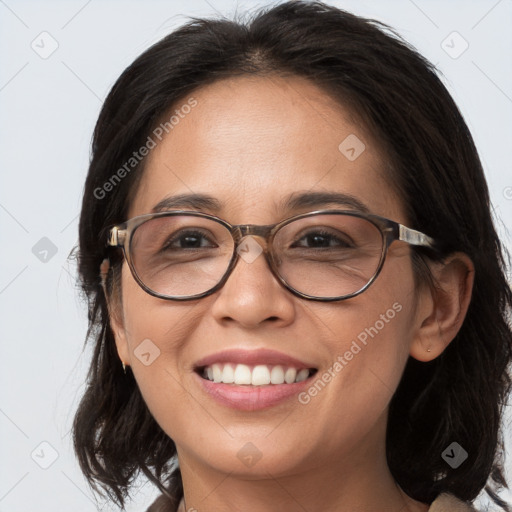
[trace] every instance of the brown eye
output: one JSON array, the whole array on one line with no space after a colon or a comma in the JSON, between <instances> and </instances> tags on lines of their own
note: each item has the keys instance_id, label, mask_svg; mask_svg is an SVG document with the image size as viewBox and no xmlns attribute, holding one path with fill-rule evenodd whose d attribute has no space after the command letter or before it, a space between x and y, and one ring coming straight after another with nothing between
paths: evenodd
<instances>
[{"instance_id":1,"label":"brown eye","mask_svg":"<svg viewBox=\"0 0 512 512\"><path fill-rule=\"evenodd\" d=\"M300 240L292 245L292 247L315 248L331 248L336 247L345 248L349 248L353 245L348 241L346 236L341 238L334 235L330 232L325 230L317 230L315 231L311 231L303 236ZM308 245L299 244L299 242L304 242Z\"/></svg>"},{"instance_id":2,"label":"brown eye","mask_svg":"<svg viewBox=\"0 0 512 512\"><path fill-rule=\"evenodd\" d=\"M183 249L195 249L205 247L217 247L217 245L212 243L209 238L205 236L205 234L199 231L188 230L180 232L179 234L172 237L172 239L166 242L162 250Z\"/></svg>"}]
</instances>

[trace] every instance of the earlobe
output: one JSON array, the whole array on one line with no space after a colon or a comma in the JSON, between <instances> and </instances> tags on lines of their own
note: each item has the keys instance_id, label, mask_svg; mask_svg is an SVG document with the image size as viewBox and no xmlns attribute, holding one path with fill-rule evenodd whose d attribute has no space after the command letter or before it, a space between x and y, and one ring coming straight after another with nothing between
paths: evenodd
<instances>
[{"instance_id":1,"label":"earlobe","mask_svg":"<svg viewBox=\"0 0 512 512\"><path fill-rule=\"evenodd\" d=\"M457 252L449 256L442 262L431 264L431 270L434 280L434 287L424 286L420 292L421 296L418 302L417 315L415 330L410 350L410 355L419 361L428 362L439 356L456 336L462 325L470 303L474 279L474 266L470 258L464 253Z\"/></svg>"},{"instance_id":2,"label":"earlobe","mask_svg":"<svg viewBox=\"0 0 512 512\"><path fill-rule=\"evenodd\" d=\"M123 324L119 318L117 314L110 314L110 324L114 337L118 354L120 359L123 366L130 366L130 353L128 341L126 335L126 331Z\"/></svg>"},{"instance_id":3,"label":"earlobe","mask_svg":"<svg viewBox=\"0 0 512 512\"><path fill-rule=\"evenodd\" d=\"M110 266L109 260L105 257L100 266L100 272L101 282L107 306L110 326L114 335L117 351L124 369L125 371L125 366L129 366L130 359L129 354L130 353L128 343L126 336L121 313L118 308L119 300L107 292L107 277Z\"/></svg>"}]
</instances>

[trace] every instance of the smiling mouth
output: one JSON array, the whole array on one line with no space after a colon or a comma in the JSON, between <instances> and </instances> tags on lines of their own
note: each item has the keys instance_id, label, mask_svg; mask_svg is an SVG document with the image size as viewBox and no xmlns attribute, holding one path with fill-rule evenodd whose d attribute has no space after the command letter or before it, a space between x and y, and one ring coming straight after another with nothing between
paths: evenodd
<instances>
[{"instance_id":1,"label":"smiling mouth","mask_svg":"<svg viewBox=\"0 0 512 512\"><path fill-rule=\"evenodd\" d=\"M206 380L216 383L231 384L235 386L243 385L248 386L260 386L290 384L298 383L306 380L316 373L318 369L312 368L301 368L283 365L250 365L234 363L216 363L211 365L200 367L195 370L199 376Z\"/></svg>"}]
</instances>

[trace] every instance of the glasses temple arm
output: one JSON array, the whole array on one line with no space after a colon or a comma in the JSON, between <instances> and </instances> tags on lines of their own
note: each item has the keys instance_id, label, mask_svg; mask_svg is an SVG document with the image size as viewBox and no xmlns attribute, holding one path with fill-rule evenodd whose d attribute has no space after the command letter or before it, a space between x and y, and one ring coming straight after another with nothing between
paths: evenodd
<instances>
[{"instance_id":1,"label":"glasses temple arm","mask_svg":"<svg viewBox=\"0 0 512 512\"><path fill-rule=\"evenodd\" d=\"M399 223L399 234L398 239L406 242L413 245L422 246L433 248L435 243L434 239L425 234L413 229L407 227Z\"/></svg>"}]
</instances>

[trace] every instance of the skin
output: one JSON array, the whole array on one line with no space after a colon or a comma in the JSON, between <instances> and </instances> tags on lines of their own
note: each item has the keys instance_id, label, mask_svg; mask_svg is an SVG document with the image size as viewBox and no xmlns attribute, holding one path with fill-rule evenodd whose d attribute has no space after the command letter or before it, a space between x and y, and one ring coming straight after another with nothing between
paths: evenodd
<instances>
[{"instance_id":1,"label":"skin","mask_svg":"<svg viewBox=\"0 0 512 512\"><path fill-rule=\"evenodd\" d=\"M441 288L435 293L426 286L415 288L408 244L396 241L391 247L380 276L365 293L346 301L325 303L304 300L291 294L272 276L262 255L250 264L241 259L223 288L207 298L186 302L166 301L148 295L136 284L125 262L122 269L122 305L112 309L111 320L120 359L130 365L149 409L161 427L176 443L184 483L186 510L263 512L283 510L364 511L426 511L429 505L413 500L400 489L388 469L385 453L386 419L390 400L399 383L408 355L425 362L438 356L458 332L468 306L472 284L472 263L464 254L455 254L442 265L431 266ZM386 176L383 151L354 115L304 78L246 77L220 81L199 89L192 95L199 103L151 152L128 218L147 213L165 196L192 192L214 195L224 206L218 215L233 224L271 224L304 211L280 211L275 205L291 192L336 191L352 194L367 205L372 212L407 225L403 208ZM232 410L213 401L198 385L192 368L199 359L227 348L271 348L314 363L320 374L332 366L338 355L344 354L358 334L378 320L396 302L403 308L306 406L293 399L267 410L248 412ZM349 134L354 134L367 145L365 151L352 163L337 148ZM147 337L160 349L160 356L147 367L134 355L135 348ZM236 455L250 441L261 453L260 461L248 468Z\"/></svg>"}]
</instances>

